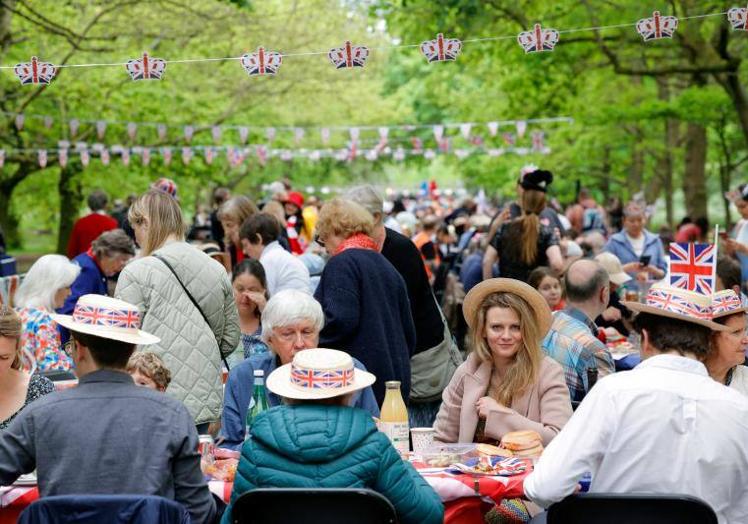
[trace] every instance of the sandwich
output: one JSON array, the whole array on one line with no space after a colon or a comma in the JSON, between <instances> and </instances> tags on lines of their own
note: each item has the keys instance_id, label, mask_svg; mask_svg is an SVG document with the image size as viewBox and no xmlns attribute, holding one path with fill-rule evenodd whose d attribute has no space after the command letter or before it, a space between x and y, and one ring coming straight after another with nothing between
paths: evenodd
<instances>
[{"instance_id":1,"label":"sandwich","mask_svg":"<svg viewBox=\"0 0 748 524\"><path fill-rule=\"evenodd\" d=\"M501 447L510 450L515 457L538 457L543 451L543 447L541 437L537 432L530 430L517 431L506 433L501 440Z\"/></svg>"},{"instance_id":2,"label":"sandwich","mask_svg":"<svg viewBox=\"0 0 748 524\"><path fill-rule=\"evenodd\" d=\"M481 443L476 445L476 451L482 456L493 457L497 456L504 457L509 457L513 456L513 452L507 449L506 449L488 444Z\"/></svg>"}]
</instances>

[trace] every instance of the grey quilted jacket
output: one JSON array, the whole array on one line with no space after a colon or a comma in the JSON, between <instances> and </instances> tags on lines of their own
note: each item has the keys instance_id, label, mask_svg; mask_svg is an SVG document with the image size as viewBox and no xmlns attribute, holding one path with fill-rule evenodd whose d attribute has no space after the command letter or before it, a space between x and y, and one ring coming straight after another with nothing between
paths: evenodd
<instances>
[{"instance_id":1,"label":"grey quilted jacket","mask_svg":"<svg viewBox=\"0 0 748 524\"><path fill-rule=\"evenodd\" d=\"M209 322L208 326L164 262L150 256L138 259L127 265L120 275L114 296L138 306L142 315L142 329L161 338L160 343L142 348L157 353L171 371L172 379L167 392L184 403L197 424L214 421L220 418L223 394L221 374L221 355L226 356L236 348L240 337L238 317L230 281L223 266L186 242L175 242L166 245L155 252L170 263L201 308Z\"/></svg>"}]
</instances>

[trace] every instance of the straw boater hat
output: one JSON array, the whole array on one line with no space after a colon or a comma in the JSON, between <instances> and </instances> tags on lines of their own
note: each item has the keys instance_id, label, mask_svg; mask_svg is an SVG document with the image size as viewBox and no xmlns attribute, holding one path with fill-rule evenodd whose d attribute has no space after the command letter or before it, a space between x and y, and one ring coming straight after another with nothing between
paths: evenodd
<instances>
[{"instance_id":1,"label":"straw boater hat","mask_svg":"<svg viewBox=\"0 0 748 524\"><path fill-rule=\"evenodd\" d=\"M375 382L376 377L372 374L354 367L353 360L349 354L336 350L320 348L302 350L295 354L292 362L277 368L268 376L266 383L269 390L282 397L294 399L309 400L325 399L348 394L366 388Z\"/></svg>"},{"instance_id":2,"label":"straw boater hat","mask_svg":"<svg viewBox=\"0 0 748 524\"><path fill-rule=\"evenodd\" d=\"M727 289L716 293L712 297L712 318L715 319L724 317L739 313L748 311L748 308L743 305L741 298L733 289Z\"/></svg>"},{"instance_id":3,"label":"straw boater hat","mask_svg":"<svg viewBox=\"0 0 748 524\"><path fill-rule=\"evenodd\" d=\"M140 330L141 322L140 312L137 307L124 301L96 294L88 294L80 297L77 302L72 315L63 315L55 314L51 317L59 324L72 331L96 336L132 344L147 345L158 343L160 338Z\"/></svg>"},{"instance_id":4,"label":"straw boater hat","mask_svg":"<svg viewBox=\"0 0 748 524\"><path fill-rule=\"evenodd\" d=\"M724 326L713 322L713 303L712 296L694 292L661 284L654 284L648 291L645 303L629 301L623 301L622 304L632 311L648 313L655 315L676 319L698 324L709 328L714 331L723 331L728 329Z\"/></svg>"},{"instance_id":5,"label":"straw boater hat","mask_svg":"<svg viewBox=\"0 0 748 524\"><path fill-rule=\"evenodd\" d=\"M610 281L619 286L633 279L631 276L624 272L620 261L618 257L612 253L604 252L595 256L595 259L603 268L608 273Z\"/></svg>"},{"instance_id":6,"label":"straw boater hat","mask_svg":"<svg viewBox=\"0 0 748 524\"><path fill-rule=\"evenodd\" d=\"M469 327L474 328L477 324L477 315L485 298L495 293L509 293L514 294L525 300L533 313L538 326L541 337L545 336L549 330L552 323L552 316L551 311L546 301L539 292L529 285L521 281L507 278L493 278L484 281L473 287L466 296L463 303L463 314Z\"/></svg>"}]
</instances>

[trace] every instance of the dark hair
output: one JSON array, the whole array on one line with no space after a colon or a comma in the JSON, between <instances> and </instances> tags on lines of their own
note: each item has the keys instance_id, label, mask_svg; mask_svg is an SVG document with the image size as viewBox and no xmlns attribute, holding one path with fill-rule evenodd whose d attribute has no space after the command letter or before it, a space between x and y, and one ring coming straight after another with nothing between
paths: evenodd
<instances>
[{"instance_id":1,"label":"dark hair","mask_svg":"<svg viewBox=\"0 0 748 524\"><path fill-rule=\"evenodd\" d=\"M232 282L242 275L247 274L254 276L260 283L264 289L267 289L266 274L263 266L259 261L252 259L245 259L234 267L232 273Z\"/></svg>"},{"instance_id":2,"label":"dark hair","mask_svg":"<svg viewBox=\"0 0 748 524\"><path fill-rule=\"evenodd\" d=\"M213 195L213 202L216 206L220 206L222 204L230 198L230 189L223 187L219 187L214 190Z\"/></svg>"},{"instance_id":3,"label":"dark hair","mask_svg":"<svg viewBox=\"0 0 748 524\"><path fill-rule=\"evenodd\" d=\"M89 208L93 211L97 211L101 210L105 208L108 202L108 197L107 193L102 190L95 190L88 197L87 201Z\"/></svg>"},{"instance_id":4,"label":"dark hair","mask_svg":"<svg viewBox=\"0 0 748 524\"><path fill-rule=\"evenodd\" d=\"M717 262L716 272L718 277L722 282L725 289L732 289L736 286L740 289L742 282L742 274L741 267L738 261L731 257L720 257Z\"/></svg>"},{"instance_id":5,"label":"dark hair","mask_svg":"<svg viewBox=\"0 0 748 524\"><path fill-rule=\"evenodd\" d=\"M103 233L93 241L92 246L93 252L97 258L104 256L110 257L121 254L135 255L135 245L131 238L121 229L114 229Z\"/></svg>"},{"instance_id":6,"label":"dark hair","mask_svg":"<svg viewBox=\"0 0 748 524\"><path fill-rule=\"evenodd\" d=\"M257 236L259 235L262 244L266 245L278 239L281 232L281 228L277 219L271 214L262 212L249 216L242 225L240 231L240 238L245 239L252 244L257 244Z\"/></svg>"},{"instance_id":7,"label":"dark hair","mask_svg":"<svg viewBox=\"0 0 748 524\"><path fill-rule=\"evenodd\" d=\"M129 360L136 348L135 344L118 341L89 334L71 331L71 337L88 349L95 363L101 367L125 370Z\"/></svg>"},{"instance_id":8,"label":"dark hair","mask_svg":"<svg viewBox=\"0 0 748 524\"><path fill-rule=\"evenodd\" d=\"M647 331L650 344L659 351L676 351L682 355L690 353L703 361L707 356L710 350L710 340L711 330L706 326L683 320L647 313L639 313L634 319L634 327L637 332Z\"/></svg>"},{"instance_id":9,"label":"dark hair","mask_svg":"<svg viewBox=\"0 0 748 524\"><path fill-rule=\"evenodd\" d=\"M569 277L573 274L573 266L580 262L574 262L567 270L564 279L564 287L566 291L567 299L571 302L585 302L595 296L598 291L609 283L609 276L606 270L600 264L594 263L597 267L590 278L576 280Z\"/></svg>"},{"instance_id":10,"label":"dark hair","mask_svg":"<svg viewBox=\"0 0 748 524\"><path fill-rule=\"evenodd\" d=\"M551 277L557 280L561 280L553 272L549 267L543 266L539 266L529 273L527 283L535 289L538 289L543 279L547 277Z\"/></svg>"}]
</instances>

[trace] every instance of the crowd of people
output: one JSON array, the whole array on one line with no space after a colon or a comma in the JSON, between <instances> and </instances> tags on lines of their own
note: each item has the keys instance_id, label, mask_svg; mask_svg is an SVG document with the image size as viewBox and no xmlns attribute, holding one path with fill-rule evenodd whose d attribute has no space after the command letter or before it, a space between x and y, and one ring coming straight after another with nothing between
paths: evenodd
<instances>
[{"instance_id":1,"label":"crowd of people","mask_svg":"<svg viewBox=\"0 0 748 524\"><path fill-rule=\"evenodd\" d=\"M66 256L50 254L37 259L0 312L0 486L36 468L41 495L109 493L157 494L183 503L195 522L230 522L233 503L243 492L258 487L371 487L391 499L402 522L442 522L441 500L376 427L388 382L398 381L412 427L434 427L438 442L495 443L514 430L536 430L546 450L525 483L526 502L516 501L520 522L574 492L581 475L591 472L593 491L687 494L705 499L723 522L748 522L748 498L745 486L748 396L746 297L748 267L748 185L731 195L741 218L731 235L720 238L714 293L706 295L669 286L668 243L710 240L707 221L684 219L674 236L650 231L651 208L639 200L600 206L585 188L565 211L549 195L553 173L530 165L518 175L516 200L500 203L430 188L419 194L385 194L369 184L354 187L324 202L294 190L288 182L275 182L257 202L220 187L213 192L213 210L201 209L188 226L174 181L162 179L109 215L107 194L97 189L88 198L90 213L75 222ZM230 506L210 495L200 470L197 442L200 434L212 434L225 447L242 451ZM628 339L644 360L629 371L614 360L607 340ZM257 376L266 377L268 410L246 427ZM302 371L343 377L320 385L301 379ZM55 392L54 381L78 377L77 387Z\"/></svg>"}]
</instances>

